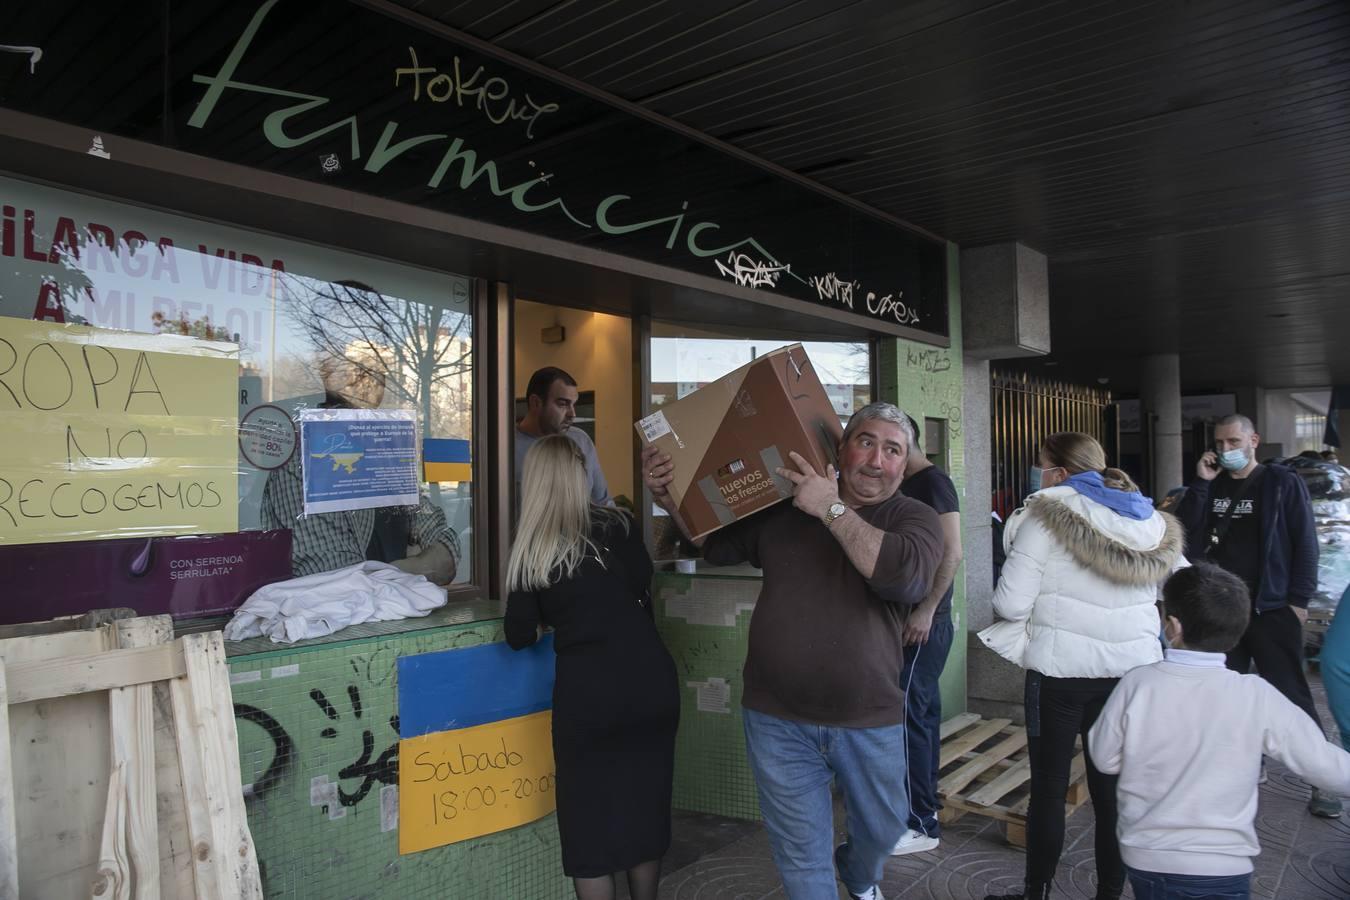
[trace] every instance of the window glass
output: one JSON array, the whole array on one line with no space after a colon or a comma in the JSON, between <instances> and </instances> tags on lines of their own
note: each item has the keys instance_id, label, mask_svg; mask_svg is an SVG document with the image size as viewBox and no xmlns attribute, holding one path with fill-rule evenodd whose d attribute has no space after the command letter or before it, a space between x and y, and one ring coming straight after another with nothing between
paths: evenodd
<instances>
[{"instance_id":1,"label":"window glass","mask_svg":"<svg viewBox=\"0 0 1350 900\"><path fill-rule=\"evenodd\" d=\"M0 530L0 552L25 560L16 603L4 603L3 621L27 621L111 604L186 617L223 614L264 583L371 559L432 561L421 541L457 556L453 582L472 582L472 334L470 282L456 276L0 177L0 335L0 384L19 384L17 393L0 387L0 404L28 449L0 460ZM404 492L376 495L414 497L416 505L345 510L306 518L284 495L307 463L289 423L322 408L340 422L375 409L381 436L401 420L401 438L370 438L405 449L308 457L341 475L375 484L377 466L402 473ZM173 495L185 472L230 469L210 484L225 500L213 517L166 508L185 504L186 488ZM101 477L110 510L130 507L122 518L92 517L69 505L88 480ZM69 404L57 409L40 399L57 397L66 377L73 383ZM224 446L230 457L214 470L201 461ZM151 469L159 473L159 487L137 494ZM29 502L16 516L17 491L26 484ZM443 581L449 573L443 565L427 575ZM140 428L148 438L119 439ZM46 522L27 516L46 509ZM86 416L78 403L96 403Z\"/></svg>"},{"instance_id":2,"label":"window glass","mask_svg":"<svg viewBox=\"0 0 1350 900\"><path fill-rule=\"evenodd\" d=\"M777 338L711 337L660 336L660 331L654 326L651 351L652 381L651 411L655 411L664 404L682 397L768 352L800 342L818 371L824 387L843 423L857 410L872 401L870 348L867 342L824 342Z\"/></svg>"}]
</instances>

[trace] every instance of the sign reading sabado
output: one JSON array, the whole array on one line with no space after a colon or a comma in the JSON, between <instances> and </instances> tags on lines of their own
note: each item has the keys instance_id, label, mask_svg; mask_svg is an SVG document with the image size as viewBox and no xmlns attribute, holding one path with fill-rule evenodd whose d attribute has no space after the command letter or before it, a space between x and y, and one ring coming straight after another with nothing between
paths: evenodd
<instances>
[{"instance_id":1,"label":"sign reading sabado","mask_svg":"<svg viewBox=\"0 0 1350 900\"><path fill-rule=\"evenodd\" d=\"M165 335L149 335L0 317L0 409L9 439L0 443L0 543L13 544L237 531L237 345Z\"/></svg>"},{"instance_id":2,"label":"sign reading sabado","mask_svg":"<svg viewBox=\"0 0 1350 900\"><path fill-rule=\"evenodd\" d=\"M551 710L463 729L433 733L400 741L400 853L410 853L507 829L539 819L555 809L555 780L551 736Z\"/></svg>"}]
</instances>

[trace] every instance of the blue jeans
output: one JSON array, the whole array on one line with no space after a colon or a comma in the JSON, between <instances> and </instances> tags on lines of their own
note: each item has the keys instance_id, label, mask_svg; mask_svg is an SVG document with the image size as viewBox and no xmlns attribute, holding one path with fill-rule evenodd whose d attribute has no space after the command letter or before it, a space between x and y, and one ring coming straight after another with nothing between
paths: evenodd
<instances>
[{"instance_id":1,"label":"blue jeans","mask_svg":"<svg viewBox=\"0 0 1350 900\"><path fill-rule=\"evenodd\" d=\"M1128 874L1136 900L1250 900L1251 873L1228 876L1203 876L1157 873L1128 868Z\"/></svg>"},{"instance_id":2,"label":"blue jeans","mask_svg":"<svg viewBox=\"0 0 1350 900\"><path fill-rule=\"evenodd\" d=\"M804 724L744 709L742 713L748 754L774 859L789 900L837 900L831 779L837 783L845 802L848 840L837 855L838 877L852 893L861 893L881 881L884 862L905 829L908 816L904 768L895 762L904 758L904 725L869 728L847 728Z\"/></svg>"},{"instance_id":3,"label":"blue jeans","mask_svg":"<svg viewBox=\"0 0 1350 900\"><path fill-rule=\"evenodd\" d=\"M943 621L934 621L926 643L905 647L901 683L906 699L906 764L910 813L907 826L932 838L941 834L937 816L940 806L938 794L940 747L941 701L939 681L953 641L953 622L948 618Z\"/></svg>"}]
</instances>

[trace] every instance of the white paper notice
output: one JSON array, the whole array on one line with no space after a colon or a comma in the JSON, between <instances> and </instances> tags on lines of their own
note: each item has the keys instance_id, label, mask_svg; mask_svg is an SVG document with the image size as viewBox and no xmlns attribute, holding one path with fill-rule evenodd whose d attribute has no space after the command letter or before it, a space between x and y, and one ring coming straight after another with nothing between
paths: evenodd
<instances>
[{"instance_id":1,"label":"white paper notice","mask_svg":"<svg viewBox=\"0 0 1350 900\"><path fill-rule=\"evenodd\" d=\"M724 627L735 627L739 616L744 612L754 610L755 598L744 599L733 596L695 596L691 592L682 594L677 593L668 597L664 614L669 618L679 618L691 624Z\"/></svg>"},{"instance_id":2,"label":"white paper notice","mask_svg":"<svg viewBox=\"0 0 1350 900\"><path fill-rule=\"evenodd\" d=\"M671 432L671 428L663 412L659 411L640 420L638 424L642 430L645 438L649 443Z\"/></svg>"},{"instance_id":3,"label":"white paper notice","mask_svg":"<svg viewBox=\"0 0 1350 900\"><path fill-rule=\"evenodd\" d=\"M696 692L696 707L698 711L725 714L730 714L729 702L730 692L730 685L725 679L718 677L713 677L704 682L694 681L687 682L687 686L695 688Z\"/></svg>"}]
</instances>

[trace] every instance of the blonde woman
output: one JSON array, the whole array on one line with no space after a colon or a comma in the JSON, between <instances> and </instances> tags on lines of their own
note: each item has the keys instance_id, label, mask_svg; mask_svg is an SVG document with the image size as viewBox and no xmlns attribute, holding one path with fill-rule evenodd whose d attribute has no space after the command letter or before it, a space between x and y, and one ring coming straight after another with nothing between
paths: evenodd
<instances>
[{"instance_id":1,"label":"blonde woman","mask_svg":"<svg viewBox=\"0 0 1350 900\"><path fill-rule=\"evenodd\" d=\"M1009 521L1004 535L1007 556L992 602L999 621L979 634L988 646L1026 669L1025 708L1031 776L1027 829L1027 859L1024 889L1002 897L1048 899L1064 840L1066 795L1076 739L1081 735L1086 752L1089 731L1119 678L1133 668L1161 660L1158 588L1174 569L1184 566L1182 525L1168 514L1158 512L1124 472L1109 467L1101 445L1089 435L1067 431L1047 437L1032 475L1033 493ZM1099 772L1085 751L1088 787L1095 812L1096 900L1119 900L1127 877L1116 837L1116 777Z\"/></svg>"},{"instance_id":2,"label":"blonde woman","mask_svg":"<svg viewBox=\"0 0 1350 900\"><path fill-rule=\"evenodd\" d=\"M680 710L675 666L656 630L648 594L653 567L637 528L625 512L591 503L584 455L566 435L541 438L525 455L521 486L521 515L506 574L509 594L505 616L506 641L516 650L536 642L541 625L555 629L556 677L553 699L553 743L557 776L557 813L564 869L581 900L614 900L616 872L626 872L631 900L656 900L661 858L670 843L674 742Z\"/></svg>"}]
</instances>

